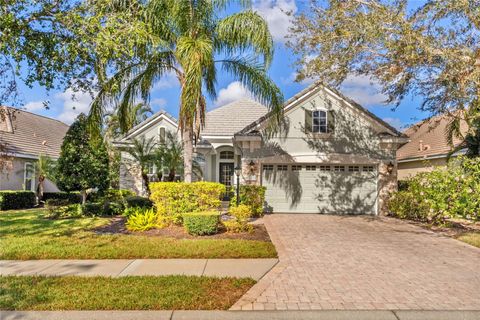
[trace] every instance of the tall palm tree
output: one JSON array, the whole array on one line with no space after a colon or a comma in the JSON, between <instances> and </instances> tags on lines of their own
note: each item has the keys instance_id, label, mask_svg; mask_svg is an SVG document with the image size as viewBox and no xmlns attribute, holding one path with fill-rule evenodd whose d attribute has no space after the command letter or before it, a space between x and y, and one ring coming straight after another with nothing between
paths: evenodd
<instances>
[{"instance_id":1,"label":"tall palm tree","mask_svg":"<svg viewBox=\"0 0 480 320\"><path fill-rule=\"evenodd\" d=\"M117 112L119 116L125 115L125 110L139 97L147 101L153 85L160 79L168 74L174 73L180 85L179 127L181 131L183 144L184 180L190 183L192 176L193 144L205 123L206 103L204 90L213 100L216 96L217 73L221 70L242 83L260 102L269 107L276 116L270 118L279 121L283 102L283 94L268 76L267 71L273 57L273 41L266 22L263 18L251 9L250 1L244 0L240 1L246 10L224 17L218 16L235 0L148 0L143 5L135 6L135 12L140 12L141 18L151 32L151 43L139 44L133 62L119 70L101 86L99 93L92 103L90 118L92 123L100 123L105 110L120 98ZM128 2L116 1L111 10L129 10Z\"/></svg>"},{"instance_id":2,"label":"tall palm tree","mask_svg":"<svg viewBox=\"0 0 480 320\"><path fill-rule=\"evenodd\" d=\"M126 149L126 152L135 160L135 164L138 165L141 172L142 181L147 195L148 196L150 195L149 182L148 175L149 169L153 162L153 156L154 150L156 143L153 137L147 139L143 136L138 139L133 139L132 146Z\"/></svg>"}]
</instances>

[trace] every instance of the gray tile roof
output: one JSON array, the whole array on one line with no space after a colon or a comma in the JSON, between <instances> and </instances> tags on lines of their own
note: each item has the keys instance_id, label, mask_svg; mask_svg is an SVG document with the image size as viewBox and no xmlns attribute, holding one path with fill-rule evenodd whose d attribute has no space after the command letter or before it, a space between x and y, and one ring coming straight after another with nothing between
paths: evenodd
<instances>
[{"instance_id":1,"label":"gray tile roof","mask_svg":"<svg viewBox=\"0 0 480 320\"><path fill-rule=\"evenodd\" d=\"M212 110L206 114L206 125L201 132L201 136L232 136L237 132L266 114L268 112L268 108L259 103L249 99L241 99Z\"/></svg>"},{"instance_id":2,"label":"gray tile roof","mask_svg":"<svg viewBox=\"0 0 480 320\"><path fill-rule=\"evenodd\" d=\"M9 107L0 106L8 116L0 118L0 141L7 144L8 152L26 154L32 156L37 156L41 153L54 158L58 158L63 140L69 126L57 120L49 118L18 109Z\"/></svg>"}]
</instances>

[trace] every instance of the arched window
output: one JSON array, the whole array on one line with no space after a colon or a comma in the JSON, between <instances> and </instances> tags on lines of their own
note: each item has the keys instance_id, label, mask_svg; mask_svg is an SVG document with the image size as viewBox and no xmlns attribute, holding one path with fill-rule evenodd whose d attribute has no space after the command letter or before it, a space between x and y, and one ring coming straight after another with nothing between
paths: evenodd
<instances>
[{"instance_id":1,"label":"arched window","mask_svg":"<svg viewBox=\"0 0 480 320\"><path fill-rule=\"evenodd\" d=\"M232 151L221 151L220 154L220 159L223 160L233 160L234 158L234 152Z\"/></svg>"}]
</instances>

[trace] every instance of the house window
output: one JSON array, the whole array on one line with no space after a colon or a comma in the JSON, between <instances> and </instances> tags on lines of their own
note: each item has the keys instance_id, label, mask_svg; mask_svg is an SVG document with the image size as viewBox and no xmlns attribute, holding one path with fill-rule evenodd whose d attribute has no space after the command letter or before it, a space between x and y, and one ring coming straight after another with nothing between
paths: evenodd
<instances>
[{"instance_id":1,"label":"house window","mask_svg":"<svg viewBox=\"0 0 480 320\"><path fill-rule=\"evenodd\" d=\"M286 165L277 165L277 171L286 171L288 170L288 166Z\"/></svg>"},{"instance_id":2,"label":"house window","mask_svg":"<svg viewBox=\"0 0 480 320\"><path fill-rule=\"evenodd\" d=\"M159 130L159 144L165 144L166 142L166 129L164 127L160 127Z\"/></svg>"},{"instance_id":3,"label":"house window","mask_svg":"<svg viewBox=\"0 0 480 320\"><path fill-rule=\"evenodd\" d=\"M312 131L315 133L327 133L327 112L322 110L317 110L312 112Z\"/></svg>"},{"instance_id":4,"label":"house window","mask_svg":"<svg viewBox=\"0 0 480 320\"><path fill-rule=\"evenodd\" d=\"M321 165L320 167L319 165L319 170L322 171L331 171L331 167L327 165Z\"/></svg>"},{"instance_id":5,"label":"house window","mask_svg":"<svg viewBox=\"0 0 480 320\"><path fill-rule=\"evenodd\" d=\"M348 169L349 172L359 172L359 166L349 166Z\"/></svg>"},{"instance_id":6,"label":"house window","mask_svg":"<svg viewBox=\"0 0 480 320\"><path fill-rule=\"evenodd\" d=\"M367 172L372 172L374 171L374 167L372 166L363 166L362 171Z\"/></svg>"},{"instance_id":7,"label":"house window","mask_svg":"<svg viewBox=\"0 0 480 320\"><path fill-rule=\"evenodd\" d=\"M334 171L339 172L343 172L345 171L345 167L343 166L334 166Z\"/></svg>"},{"instance_id":8,"label":"house window","mask_svg":"<svg viewBox=\"0 0 480 320\"><path fill-rule=\"evenodd\" d=\"M24 186L25 190L28 190L35 191L35 167L33 163L27 162L26 164L25 162L24 173Z\"/></svg>"},{"instance_id":9,"label":"house window","mask_svg":"<svg viewBox=\"0 0 480 320\"><path fill-rule=\"evenodd\" d=\"M316 170L316 166L308 165L306 167L307 172L308 171L315 171Z\"/></svg>"},{"instance_id":10,"label":"house window","mask_svg":"<svg viewBox=\"0 0 480 320\"><path fill-rule=\"evenodd\" d=\"M225 160L233 160L234 158L234 152L232 151L224 151L220 152L220 159Z\"/></svg>"},{"instance_id":11,"label":"house window","mask_svg":"<svg viewBox=\"0 0 480 320\"><path fill-rule=\"evenodd\" d=\"M273 165L264 165L263 168L264 171L273 171Z\"/></svg>"},{"instance_id":12,"label":"house window","mask_svg":"<svg viewBox=\"0 0 480 320\"><path fill-rule=\"evenodd\" d=\"M300 171L302 170L302 166L300 165L292 165L292 171Z\"/></svg>"}]
</instances>

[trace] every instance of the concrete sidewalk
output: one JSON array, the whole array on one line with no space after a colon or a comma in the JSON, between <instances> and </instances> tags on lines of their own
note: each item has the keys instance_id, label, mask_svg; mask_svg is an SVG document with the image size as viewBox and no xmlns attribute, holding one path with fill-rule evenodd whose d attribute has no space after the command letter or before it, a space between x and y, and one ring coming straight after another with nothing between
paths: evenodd
<instances>
[{"instance_id":1,"label":"concrete sidewalk","mask_svg":"<svg viewBox=\"0 0 480 320\"><path fill-rule=\"evenodd\" d=\"M278 261L278 259L137 259L131 260L117 259L113 260L27 260L23 261L17 260L0 260L0 275L5 276L9 275L22 276L34 275L57 276L106 276L110 277L133 276L144 276L149 275L153 276L176 275L208 276L225 277L234 277L243 278L247 277L258 280L264 276Z\"/></svg>"},{"instance_id":2,"label":"concrete sidewalk","mask_svg":"<svg viewBox=\"0 0 480 320\"><path fill-rule=\"evenodd\" d=\"M476 320L480 319L480 311L378 311L361 311L339 310L333 310L329 311L0 311L0 320L62 320L66 319L73 320L132 320L136 319L147 320L204 320L208 319L235 320L245 320L249 319L266 320L384 320L454 320L458 319L467 320Z\"/></svg>"}]
</instances>

